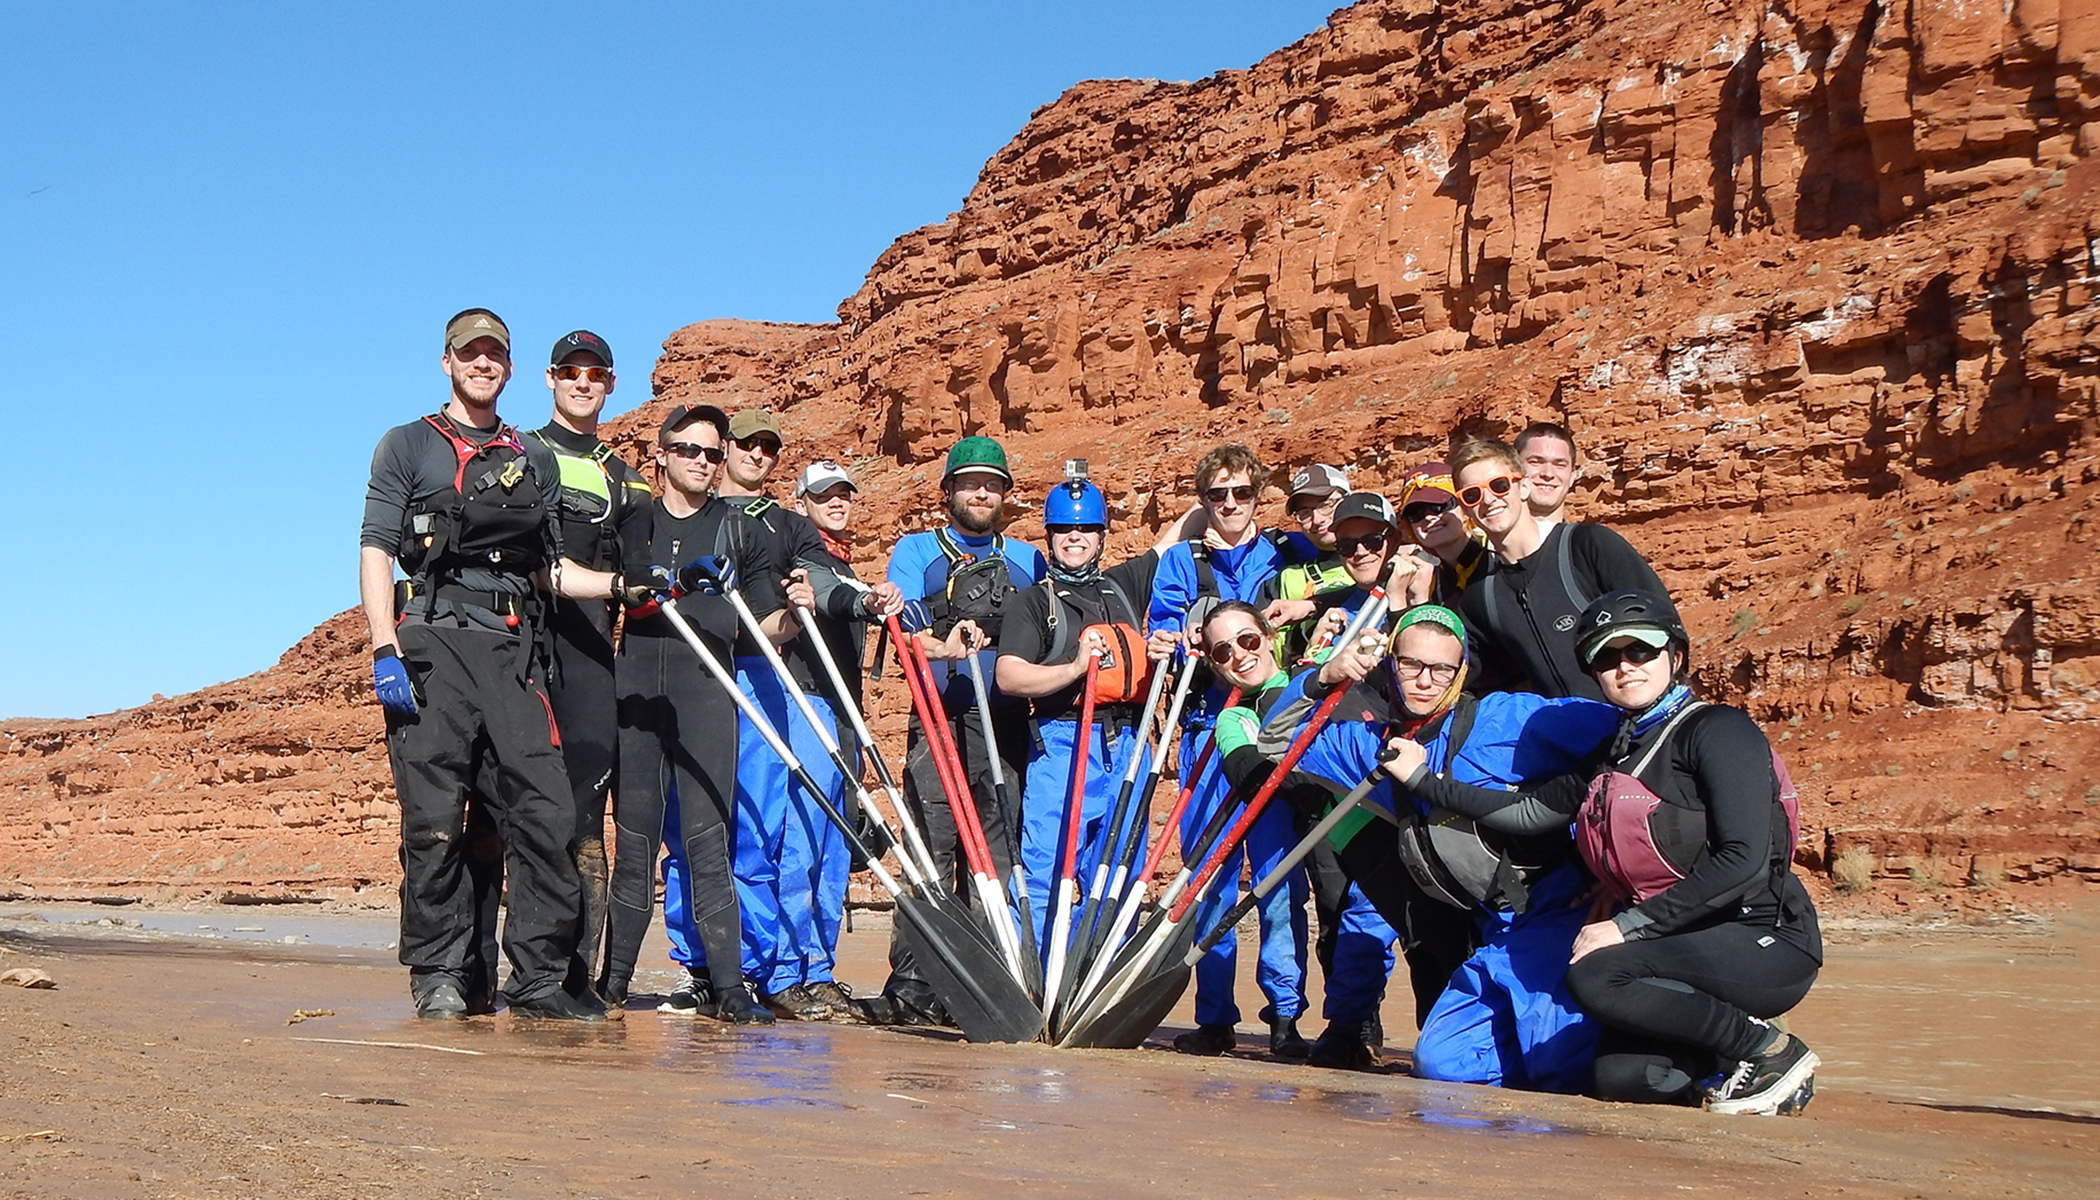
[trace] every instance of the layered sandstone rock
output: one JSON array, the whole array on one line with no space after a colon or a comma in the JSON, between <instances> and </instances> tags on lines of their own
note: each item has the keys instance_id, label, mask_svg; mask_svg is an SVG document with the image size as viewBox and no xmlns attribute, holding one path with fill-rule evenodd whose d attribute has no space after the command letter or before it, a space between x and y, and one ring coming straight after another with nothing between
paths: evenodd
<instances>
[{"instance_id":1,"label":"layered sandstone rock","mask_svg":"<svg viewBox=\"0 0 2100 1200\"><path fill-rule=\"evenodd\" d=\"M1854 0L1789 6L1415 1L1359 4L1253 68L1190 83L1082 83L1036 113L947 221L900 237L824 327L705 322L670 336L647 408L620 423L622 449L640 460L653 424L674 401L778 408L791 432L790 469L818 453L853 465L865 478L865 569L894 531L930 523L939 455L959 433L995 433L1015 451L1024 494L1040 495L1067 456L1089 458L1128 546L1183 509L1193 458L1217 440L1246 440L1272 462L1336 461L1378 487L1461 432L1506 433L1538 417L1571 423L1589 460L1576 507L1623 530L1655 561L1693 623L1702 682L1771 722L1809 797L1804 865L1823 869L1853 845L1874 870L1925 887L2100 875L2094 703L2100 699L2100 590L2093 578L2100 370L2100 8L2042 0L1988 6ZM184 841L255 821L264 797L310 791L338 831L385 795L361 690L362 661L344 641L334 687L298 700L256 694L300 675L302 659L245 682L89 724L13 723L0 768L36 776L16 789L37 817L0 847L10 872L99 887L142 849L84 829L77 796L114 795L146 818L194 810ZM200 809L108 765L122 736L154 737L189 755L202 735L174 719L214 694L238 695L326 743L312 766L274 781L218 784ZM377 792L323 788L323 761ZM324 882L384 876L383 843L363 875L320 870Z\"/></svg>"}]
</instances>

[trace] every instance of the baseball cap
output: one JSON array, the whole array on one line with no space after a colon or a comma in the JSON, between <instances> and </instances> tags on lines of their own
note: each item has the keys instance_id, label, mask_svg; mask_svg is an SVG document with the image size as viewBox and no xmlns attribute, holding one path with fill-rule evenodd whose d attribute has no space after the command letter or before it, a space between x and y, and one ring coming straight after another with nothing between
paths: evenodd
<instances>
[{"instance_id":1,"label":"baseball cap","mask_svg":"<svg viewBox=\"0 0 2100 1200\"><path fill-rule=\"evenodd\" d=\"M445 346L451 350L461 349L478 338L491 337L498 341L507 353L510 348L510 336L506 325L495 313L483 308L469 308L453 316L447 323L445 331Z\"/></svg>"},{"instance_id":2,"label":"baseball cap","mask_svg":"<svg viewBox=\"0 0 2100 1200\"><path fill-rule=\"evenodd\" d=\"M734 439L743 439L769 433L776 440L784 440L778 421L769 410L761 408L747 408L739 410L729 418L727 436Z\"/></svg>"},{"instance_id":3,"label":"baseball cap","mask_svg":"<svg viewBox=\"0 0 2100 1200\"><path fill-rule=\"evenodd\" d=\"M583 352L594 355L608 368L613 367L613 356L608 344L599 336L589 330L576 330L566 335L554 344L549 361L550 366L561 364L571 353Z\"/></svg>"},{"instance_id":4,"label":"baseball cap","mask_svg":"<svg viewBox=\"0 0 2100 1200\"><path fill-rule=\"evenodd\" d=\"M1287 498L1293 499L1301 495L1314 495L1324 496L1349 492L1349 483L1346 473L1336 466L1322 463L1313 463L1300 468L1290 477Z\"/></svg>"},{"instance_id":5,"label":"baseball cap","mask_svg":"<svg viewBox=\"0 0 2100 1200\"><path fill-rule=\"evenodd\" d=\"M797 478L792 495L797 497L822 493L842 483L855 492L859 490L848 472L837 464L828 460L821 460L806 466Z\"/></svg>"},{"instance_id":6,"label":"baseball cap","mask_svg":"<svg viewBox=\"0 0 2100 1200\"><path fill-rule=\"evenodd\" d=\"M726 436L729 420L722 410L712 405L701 404L692 406L680 405L673 408L660 426L657 439L659 444L667 443L671 434L695 421L703 421L713 426Z\"/></svg>"},{"instance_id":7,"label":"baseball cap","mask_svg":"<svg viewBox=\"0 0 2100 1200\"><path fill-rule=\"evenodd\" d=\"M1373 492L1359 491L1346 494L1337 505L1333 519L1334 526L1339 527L1343 522L1355 518L1369 519L1391 528L1396 527L1397 523L1392 505L1383 495Z\"/></svg>"},{"instance_id":8,"label":"baseball cap","mask_svg":"<svg viewBox=\"0 0 2100 1200\"><path fill-rule=\"evenodd\" d=\"M1456 500L1456 486L1450 469L1445 462L1431 461L1412 468L1402 481L1399 506L1403 513L1409 505L1418 502L1441 504Z\"/></svg>"}]
</instances>

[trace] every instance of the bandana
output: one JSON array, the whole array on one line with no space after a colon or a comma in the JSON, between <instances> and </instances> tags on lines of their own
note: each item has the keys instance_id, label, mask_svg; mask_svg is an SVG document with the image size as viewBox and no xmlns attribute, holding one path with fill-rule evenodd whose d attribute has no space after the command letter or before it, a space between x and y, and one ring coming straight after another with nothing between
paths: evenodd
<instances>
[{"instance_id":1,"label":"bandana","mask_svg":"<svg viewBox=\"0 0 2100 1200\"><path fill-rule=\"evenodd\" d=\"M835 535L820 528L818 532L825 548L831 555L842 562L851 563L853 556L853 545L849 539Z\"/></svg>"}]
</instances>

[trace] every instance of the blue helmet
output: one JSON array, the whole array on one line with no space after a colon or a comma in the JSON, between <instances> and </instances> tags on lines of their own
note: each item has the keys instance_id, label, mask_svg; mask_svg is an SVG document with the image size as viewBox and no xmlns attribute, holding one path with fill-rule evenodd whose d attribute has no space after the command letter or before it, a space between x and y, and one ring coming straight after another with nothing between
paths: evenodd
<instances>
[{"instance_id":1,"label":"blue helmet","mask_svg":"<svg viewBox=\"0 0 2100 1200\"><path fill-rule=\"evenodd\" d=\"M1073 526L1105 527L1107 523L1104 497L1092 484L1082 480L1071 480L1053 487L1044 501L1043 522L1046 527Z\"/></svg>"}]
</instances>

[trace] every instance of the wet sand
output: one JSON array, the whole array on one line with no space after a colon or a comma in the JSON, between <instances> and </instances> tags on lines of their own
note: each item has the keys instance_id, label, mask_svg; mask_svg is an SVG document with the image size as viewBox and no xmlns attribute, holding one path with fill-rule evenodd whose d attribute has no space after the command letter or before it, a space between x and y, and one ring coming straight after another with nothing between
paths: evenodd
<instances>
[{"instance_id":1,"label":"wet sand","mask_svg":"<svg viewBox=\"0 0 2100 1200\"><path fill-rule=\"evenodd\" d=\"M1396 1045L1382 1073L1339 1073L1268 1061L1256 1053L1199 1061L1158 1048L1189 1021L1187 999L1151 1048L1127 1052L967 1045L943 1033L787 1023L759 1031L635 1011L622 1023L585 1027L514 1024L507 1015L453 1024L414 1021L402 972L372 940L389 932L386 918L276 911L91 912L85 918L149 919L165 931L87 924L65 911L33 923L0 906L0 969L37 965L59 979L56 991L0 990L0 1196L149 1197L264 1196L839 1196L1402 1195L1518 1197L1643 1195L2090 1196L2100 1175L2100 1096L2086 1059L2100 1040L2100 940L2089 917L1982 931L1895 926L1835 931L1824 980L1792 1021L1827 1061L1815 1105L1804 1119L1725 1118L1412 1080ZM846 940L841 976L864 992L879 986L886 933L866 919ZM1266 1047L1252 1024L1241 1026L1243 1047ZM334 1012L287 1025L298 1009ZM1389 1001L1388 1030L1408 1023ZM668 970L640 981L667 987Z\"/></svg>"}]
</instances>

